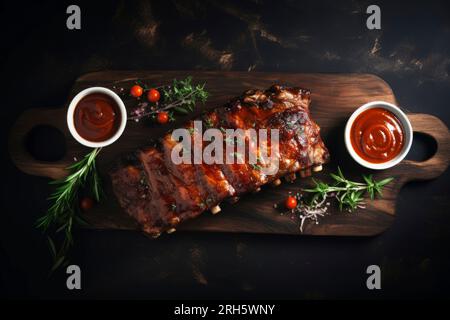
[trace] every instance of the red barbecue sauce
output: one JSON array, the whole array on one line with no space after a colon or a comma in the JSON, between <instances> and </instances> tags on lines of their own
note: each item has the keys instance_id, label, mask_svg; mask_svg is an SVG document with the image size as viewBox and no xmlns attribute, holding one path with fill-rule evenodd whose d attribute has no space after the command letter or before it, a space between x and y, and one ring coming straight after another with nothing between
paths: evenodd
<instances>
[{"instance_id":1,"label":"red barbecue sauce","mask_svg":"<svg viewBox=\"0 0 450 320\"><path fill-rule=\"evenodd\" d=\"M352 146L356 153L363 159L372 163L381 163L386 162L394 158L401 152L405 141L403 126L397 117L391 112L383 108L372 108L361 113L355 120L352 125L350 135Z\"/></svg>"},{"instance_id":2,"label":"red barbecue sauce","mask_svg":"<svg viewBox=\"0 0 450 320\"><path fill-rule=\"evenodd\" d=\"M117 103L110 97L101 93L94 93L86 96L79 101L75 108L74 117L74 121L75 129L81 137L89 141L96 142L104 141L112 137L118 130L121 120L121 115Z\"/></svg>"}]
</instances>

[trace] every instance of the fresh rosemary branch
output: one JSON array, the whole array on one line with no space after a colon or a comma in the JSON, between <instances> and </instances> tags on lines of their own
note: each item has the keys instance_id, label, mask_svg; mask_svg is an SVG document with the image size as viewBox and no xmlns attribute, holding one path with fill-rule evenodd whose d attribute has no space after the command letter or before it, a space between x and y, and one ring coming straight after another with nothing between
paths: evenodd
<instances>
[{"instance_id":1,"label":"fresh rosemary branch","mask_svg":"<svg viewBox=\"0 0 450 320\"><path fill-rule=\"evenodd\" d=\"M324 182L313 180L315 184L315 187L311 189L304 189L301 191L312 193L311 205L313 206L319 203L323 203L324 200L329 197L334 197L338 200L340 210L346 209L352 211L363 205L363 195L367 192L372 200L377 195L382 196L382 188L393 180L393 177L387 178L380 181L375 181L371 175L363 175L364 183L351 181L345 178L339 166L337 174L330 173L330 175L334 181L331 185Z\"/></svg>"},{"instance_id":2,"label":"fresh rosemary branch","mask_svg":"<svg viewBox=\"0 0 450 320\"><path fill-rule=\"evenodd\" d=\"M55 191L48 199L54 202L49 208L44 216L41 217L37 220L36 227L47 233L51 227L57 233L63 232L64 239L58 251L52 239L48 237L49 244L54 261L52 272L67 261L67 254L70 248L73 244L72 228L75 223L86 224L79 215L79 200L78 196L81 188L88 187L96 201L99 201L102 195L100 180L96 167L95 160L101 148L96 148L89 153L82 159L67 168L70 172L68 176L62 179L51 181L50 184L57 186Z\"/></svg>"},{"instance_id":3,"label":"fresh rosemary branch","mask_svg":"<svg viewBox=\"0 0 450 320\"><path fill-rule=\"evenodd\" d=\"M158 113L164 111L169 112L170 119L173 119L174 112L182 114L187 114L193 110L197 102L205 103L208 97L208 93L204 88L206 84L198 84L196 85L192 84L192 77L188 77L183 80L173 80L172 85L158 87L160 92L162 93L162 101L158 102L157 107L149 107L148 102L142 105L133 111L132 115L127 119L137 121L143 117L154 116Z\"/></svg>"}]
</instances>

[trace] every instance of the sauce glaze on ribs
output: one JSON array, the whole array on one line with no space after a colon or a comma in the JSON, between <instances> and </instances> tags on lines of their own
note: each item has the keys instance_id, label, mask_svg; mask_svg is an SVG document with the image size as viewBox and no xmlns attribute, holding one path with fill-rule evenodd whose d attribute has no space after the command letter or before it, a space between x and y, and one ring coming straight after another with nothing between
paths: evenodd
<instances>
[{"instance_id":1,"label":"sauce glaze on ribs","mask_svg":"<svg viewBox=\"0 0 450 320\"><path fill-rule=\"evenodd\" d=\"M275 85L265 91L249 90L241 96L230 101L227 105L215 109L202 116L203 128L238 129L279 129L279 171L272 175L264 175L259 167L248 163L248 156L244 164L174 164L171 159L171 151L178 142L173 140L169 132L153 146L141 149L117 163L110 174L114 191L122 208L141 225L143 231L153 236L157 236L164 231L172 231L176 225L185 220L196 217L206 210L213 208L226 198L234 199L242 194L258 190L263 185L295 172L319 167L329 159L329 154L320 136L320 128L310 117L309 107L311 99L309 90L298 88L289 88ZM185 128L193 128L193 121L186 123ZM193 131L192 135L201 134Z\"/></svg>"}]
</instances>

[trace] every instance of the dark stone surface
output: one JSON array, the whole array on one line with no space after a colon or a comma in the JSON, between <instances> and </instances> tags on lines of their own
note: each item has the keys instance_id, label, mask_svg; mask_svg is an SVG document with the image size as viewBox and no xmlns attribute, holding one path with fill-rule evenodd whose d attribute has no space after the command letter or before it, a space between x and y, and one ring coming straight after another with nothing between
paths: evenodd
<instances>
[{"instance_id":1,"label":"dark stone surface","mask_svg":"<svg viewBox=\"0 0 450 320\"><path fill-rule=\"evenodd\" d=\"M44 237L32 225L47 207L46 197L51 191L47 179L29 176L18 171L9 160L6 143L7 134L14 120L25 108L58 106L63 103L74 80L85 72L109 69L209 69L302 72L367 72L379 75L391 85L401 106L411 111L438 115L448 126L450 117L450 8L446 1L376 1L382 11L382 31L370 31L365 26L365 10L371 1L180 1L110 1L106 3L79 2L82 10L82 31L67 31L65 8L72 3L2 2L0 7L2 98L2 158L3 166L0 235L0 292L3 297L76 298L346 298L449 297L450 230L449 171L434 181L411 183L402 190L398 203L398 217L390 230L376 238L313 238L249 235L182 233L152 241L135 232L77 230L72 262L81 265L83 291L70 293L65 287L65 275L61 272L48 280L47 273L51 263ZM365 289L365 269L372 263L382 267L382 290L375 292ZM423 142L414 145L410 157L423 158L429 151Z\"/></svg>"}]
</instances>

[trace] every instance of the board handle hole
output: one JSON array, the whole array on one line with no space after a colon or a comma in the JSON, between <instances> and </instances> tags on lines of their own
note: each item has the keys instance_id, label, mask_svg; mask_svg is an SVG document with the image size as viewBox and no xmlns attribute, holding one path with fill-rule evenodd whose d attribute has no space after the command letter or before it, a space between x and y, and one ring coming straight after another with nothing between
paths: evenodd
<instances>
[{"instance_id":1,"label":"board handle hole","mask_svg":"<svg viewBox=\"0 0 450 320\"><path fill-rule=\"evenodd\" d=\"M32 157L40 161L49 161L54 162L62 159L66 153L66 146L65 137L63 133L55 127L48 125L38 125L29 131L25 138L25 147Z\"/></svg>"},{"instance_id":2,"label":"board handle hole","mask_svg":"<svg viewBox=\"0 0 450 320\"><path fill-rule=\"evenodd\" d=\"M414 132L413 137L413 142L410 150L406 158L406 159L421 162L425 161L429 159L434 156L437 151L437 144L436 140L429 135L419 132Z\"/></svg>"}]
</instances>

